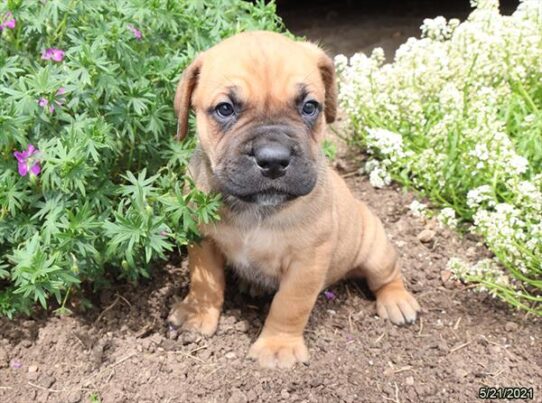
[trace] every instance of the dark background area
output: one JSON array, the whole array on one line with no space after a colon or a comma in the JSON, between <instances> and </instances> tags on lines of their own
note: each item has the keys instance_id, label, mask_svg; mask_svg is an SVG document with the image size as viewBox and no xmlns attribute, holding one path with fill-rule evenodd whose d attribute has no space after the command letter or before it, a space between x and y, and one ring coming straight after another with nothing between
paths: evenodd
<instances>
[{"instance_id":1,"label":"dark background area","mask_svg":"<svg viewBox=\"0 0 542 403\"><path fill-rule=\"evenodd\" d=\"M382 0L378 1L362 0L340 0L336 1L324 0L277 0L278 13L283 19L288 29L293 33L319 43L332 55L342 53L348 56L358 51L369 52L375 47L383 47L389 61L398 46L412 36L419 37L420 28L424 18L433 18L440 15L449 18L466 19L471 10L469 0L452 1L426 0ZM506 14L512 13L518 5L518 0L501 0L501 13Z\"/></svg>"}]
</instances>

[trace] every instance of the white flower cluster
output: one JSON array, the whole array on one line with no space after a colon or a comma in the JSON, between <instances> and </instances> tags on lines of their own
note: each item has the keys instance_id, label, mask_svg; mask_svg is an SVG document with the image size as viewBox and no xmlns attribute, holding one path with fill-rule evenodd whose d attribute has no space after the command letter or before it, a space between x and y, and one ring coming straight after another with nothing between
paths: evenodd
<instances>
[{"instance_id":1,"label":"white flower cluster","mask_svg":"<svg viewBox=\"0 0 542 403\"><path fill-rule=\"evenodd\" d=\"M449 207L445 207L447 208L442 209L439 214L438 213L437 219L441 224L448 227L453 228L457 227L458 223L458 220L454 209Z\"/></svg>"},{"instance_id":2,"label":"white flower cluster","mask_svg":"<svg viewBox=\"0 0 542 403\"><path fill-rule=\"evenodd\" d=\"M439 17L422 21L422 39L409 38L397 51L393 63L385 64L382 49L375 50L369 57L360 53L348 58L340 54L335 60L339 79L339 101L342 109L346 111L356 134L354 141L362 145L373 158L365 167L373 186L383 187L394 178L410 186L424 190L435 201L457 209L446 208L436 217L441 223L453 227L460 222L474 222L473 230L483 236L499 263L492 262L492 271L474 267L470 276L491 289L508 301L512 291L522 307L542 302L541 282L542 270L542 164L541 156L542 106L542 0L522 0L517 10L510 16L500 15L498 0L472 0L476 8L464 23ZM507 269L508 276L520 285L517 289L494 270L501 271ZM520 296L518 289L524 290L526 296ZM417 215L422 210L413 205Z\"/></svg>"},{"instance_id":3,"label":"white flower cluster","mask_svg":"<svg viewBox=\"0 0 542 403\"><path fill-rule=\"evenodd\" d=\"M460 259L456 258L453 258L448 261L447 269L454 273L455 277L463 281L471 281L473 280L482 282L483 285L478 289L481 291L490 291L495 298L496 294L493 287L489 288L484 284L489 283L508 288L516 289L515 283L501 266L493 260L489 259L484 259L479 261L475 264L471 265Z\"/></svg>"},{"instance_id":4,"label":"white flower cluster","mask_svg":"<svg viewBox=\"0 0 542 403\"><path fill-rule=\"evenodd\" d=\"M376 160L369 160L365 165L365 172L369 174L369 179L372 186L376 188L383 188L387 186L391 183L391 176L387 171L385 167L380 161Z\"/></svg>"},{"instance_id":5,"label":"white flower cluster","mask_svg":"<svg viewBox=\"0 0 542 403\"><path fill-rule=\"evenodd\" d=\"M453 32L460 22L458 19L452 19L448 22L444 17L440 16L433 19L424 19L423 24L420 28L422 32L422 36L433 39L433 40L442 41L450 38Z\"/></svg>"},{"instance_id":6,"label":"white flower cluster","mask_svg":"<svg viewBox=\"0 0 542 403\"><path fill-rule=\"evenodd\" d=\"M405 154L403 150L403 144L402 137L400 134L392 132L388 130L379 128L374 129L372 128L367 128L368 135L366 140L369 152L376 150L392 162L396 162L403 158Z\"/></svg>"},{"instance_id":7,"label":"white flower cluster","mask_svg":"<svg viewBox=\"0 0 542 403\"><path fill-rule=\"evenodd\" d=\"M410 203L409 208L412 214L416 217L421 217L425 216L426 209L427 207L425 204L421 203L416 200L413 200L411 204Z\"/></svg>"}]
</instances>

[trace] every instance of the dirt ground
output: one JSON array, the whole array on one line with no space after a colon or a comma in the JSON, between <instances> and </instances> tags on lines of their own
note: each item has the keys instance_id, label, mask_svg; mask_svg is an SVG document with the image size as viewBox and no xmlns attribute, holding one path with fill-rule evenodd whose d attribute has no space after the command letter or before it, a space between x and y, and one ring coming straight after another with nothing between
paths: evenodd
<instances>
[{"instance_id":1,"label":"dirt ground","mask_svg":"<svg viewBox=\"0 0 542 403\"><path fill-rule=\"evenodd\" d=\"M390 236L402 256L406 282L423 307L420 319L411 327L396 327L376 317L372 298L362 282L343 282L331 288L336 297L330 300L323 295L319 297L306 331L306 339L311 355L310 364L290 370L264 370L244 357L262 327L271 297L257 299L241 294L235 277L229 276L225 307L217 335L208 339L191 334L179 334L167 326L165 319L176 295L184 295L189 288L185 256L175 255L164 267L157 267L152 280L137 286L121 284L94 297L95 307L88 312L67 317L44 316L12 321L0 318L0 402L197 402L385 402L475 402L481 386L521 386L534 388L535 401L542 401L542 320L512 311L494 299L456 282L445 269L447 260L454 255L473 260L489 254L474 236L463 237L414 216L407 209L414 196L395 186L380 190L371 187L366 177L355 171L362 163L340 146L336 164L357 197L363 200L381 217ZM336 45L335 49L360 49L359 44L330 35L325 40ZM293 24L292 30L316 38L317 32ZM396 26L389 32L407 32L420 24ZM427 228L435 232L422 243L417 236ZM383 37L375 35L369 46L381 41ZM361 24L358 35L365 35Z\"/></svg>"}]
</instances>

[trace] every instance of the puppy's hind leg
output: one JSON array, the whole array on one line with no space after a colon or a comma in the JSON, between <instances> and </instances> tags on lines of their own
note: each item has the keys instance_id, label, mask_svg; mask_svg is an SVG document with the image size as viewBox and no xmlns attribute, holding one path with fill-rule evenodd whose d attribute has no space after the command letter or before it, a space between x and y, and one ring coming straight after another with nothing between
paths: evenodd
<instances>
[{"instance_id":1,"label":"puppy's hind leg","mask_svg":"<svg viewBox=\"0 0 542 403\"><path fill-rule=\"evenodd\" d=\"M387 238L381 221L364 205L360 203L364 228L363 240L361 250L358 256L359 269L361 276L366 278L369 287L376 297L376 307L378 315L385 319L389 319L393 324L401 325L414 322L420 307L415 298L406 290L400 270L399 259L393 246Z\"/></svg>"}]
</instances>

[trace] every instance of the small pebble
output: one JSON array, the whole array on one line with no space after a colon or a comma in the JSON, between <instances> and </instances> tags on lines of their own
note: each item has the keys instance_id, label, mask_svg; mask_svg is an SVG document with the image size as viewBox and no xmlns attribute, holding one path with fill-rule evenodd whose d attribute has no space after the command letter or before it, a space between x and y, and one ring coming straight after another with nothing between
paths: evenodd
<instances>
[{"instance_id":1,"label":"small pebble","mask_svg":"<svg viewBox=\"0 0 542 403\"><path fill-rule=\"evenodd\" d=\"M451 272L447 270L444 270L440 272L440 275L442 283L446 283L450 278L452 274Z\"/></svg>"},{"instance_id":2,"label":"small pebble","mask_svg":"<svg viewBox=\"0 0 542 403\"><path fill-rule=\"evenodd\" d=\"M245 320L241 320L234 325L235 330L240 332L245 333L249 330L249 323Z\"/></svg>"},{"instance_id":3,"label":"small pebble","mask_svg":"<svg viewBox=\"0 0 542 403\"><path fill-rule=\"evenodd\" d=\"M514 332L518 330L519 326L519 325L513 322L507 322L505 325L505 330L509 332Z\"/></svg>"},{"instance_id":4,"label":"small pebble","mask_svg":"<svg viewBox=\"0 0 542 403\"><path fill-rule=\"evenodd\" d=\"M70 403L77 403L81 401L82 397L82 395L80 391L74 390L76 391L73 391L68 394L67 401Z\"/></svg>"},{"instance_id":5,"label":"small pebble","mask_svg":"<svg viewBox=\"0 0 542 403\"><path fill-rule=\"evenodd\" d=\"M407 385L411 386L414 385L414 378L412 376L408 376L405 380L406 385Z\"/></svg>"},{"instance_id":6,"label":"small pebble","mask_svg":"<svg viewBox=\"0 0 542 403\"><path fill-rule=\"evenodd\" d=\"M435 238L436 232L432 230L426 229L422 231L417 235L417 239L421 242L424 243L428 243L432 241Z\"/></svg>"},{"instance_id":7,"label":"small pebble","mask_svg":"<svg viewBox=\"0 0 542 403\"><path fill-rule=\"evenodd\" d=\"M247 398L245 394L239 390L237 389L233 391L230 397L227 402L230 403L245 403L247 402Z\"/></svg>"},{"instance_id":8,"label":"small pebble","mask_svg":"<svg viewBox=\"0 0 542 403\"><path fill-rule=\"evenodd\" d=\"M459 378L464 378L468 375L468 371L465 370L461 368L457 368L456 370L455 368L454 374Z\"/></svg>"}]
</instances>

